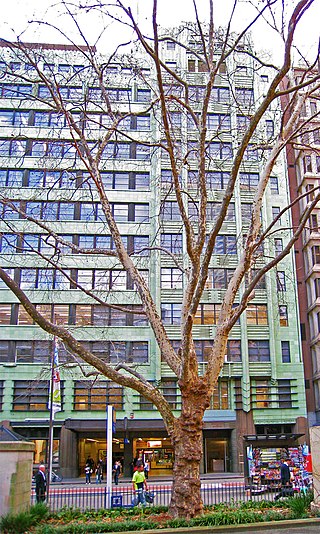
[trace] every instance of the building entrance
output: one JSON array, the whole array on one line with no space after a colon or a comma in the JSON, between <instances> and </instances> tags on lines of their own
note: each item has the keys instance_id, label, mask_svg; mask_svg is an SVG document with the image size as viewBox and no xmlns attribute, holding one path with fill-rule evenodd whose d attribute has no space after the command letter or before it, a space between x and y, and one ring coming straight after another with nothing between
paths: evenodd
<instances>
[{"instance_id":1,"label":"building entrance","mask_svg":"<svg viewBox=\"0 0 320 534\"><path fill-rule=\"evenodd\" d=\"M174 455L173 449L169 438L138 438L133 440L133 444L134 460L148 461L150 469L149 474L153 476L171 474L173 469Z\"/></svg>"},{"instance_id":2,"label":"building entrance","mask_svg":"<svg viewBox=\"0 0 320 534\"><path fill-rule=\"evenodd\" d=\"M107 446L107 442L105 438L79 438L78 443L79 467L80 475L84 475L85 466L89 456L93 461L95 466L97 465L98 461L102 461L103 470L104 474L106 470ZM123 451L124 447L123 440L114 438L113 441L112 450L113 464L117 459L123 463Z\"/></svg>"},{"instance_id":3,"label":"building entrance","mask_svg":"<svg viewBox=\"0 0 320 534\"><path fill-rule=\"evenodd\" d=\"M229 440L226 438L207 438L205 441L205 445L206 453L205 457L206 461L205 472L209 473L218 472L226 472L230 470L229 461Z\"/></svg>"}]
</instances>

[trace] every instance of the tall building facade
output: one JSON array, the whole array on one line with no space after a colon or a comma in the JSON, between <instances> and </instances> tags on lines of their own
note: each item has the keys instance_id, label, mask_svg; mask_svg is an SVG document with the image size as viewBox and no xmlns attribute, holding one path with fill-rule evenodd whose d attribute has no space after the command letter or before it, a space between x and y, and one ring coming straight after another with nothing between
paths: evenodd
<instances>
[{"instance_id":1,"label":"tall building facade","mask_svg":"<svg viewBox=\"0 0 320 534\"><path fill-rule=\"evenodd\" d=\"M68 327L95 355L113 364L131 365L161 389L174 411L179 414L180 396L177 380L162 359L153 333L145 318L134 285L110 250L115 249L97 195L72 138L64 114L57 111L54 98L63 98L95 152L99 147L100 135L111 121L93 69L84 62L84 54L73 46L28 45L31 61L4 43L1 48L0 113L1 264L46 317ZM204 419L202 472L244 471L246 465L245 451L248 444L287 446L306 432L306 405L293 254L289 255L261 280L248 307L231 332L224 367ZM177 264L188 267L185 236L171 183L170 163L163 138L154 68L146 57L132 55L130 59L105 63L104 73L109 102L125 117L105 149L101 162L102 179L126 247L145 277L174 347L179 347L183 277ZM106 453L106 406L110 403L117 409L113 456L123 459L126 470L132 458L141 454L150 460L152 474L172 471L173 451L158 411L142 396L111 382L84 364L79 365L60 343L59 352L63 410L57 413L54 422L54 460L68 477L82 472L88 453L96 460ZM35 463L46 461L49 420L48 403L52 339L34 323L4 283L0 289L0 414L15 430L36 442ZM251 111L257 106L268 85L268 73L255 68L254 59L243 51L251 43L244 43L219 68L209 105L207 178L208 188L208 229L215 218L226 187L238 139L246 127ZM206 356L213 342L219 307L230 276L236 266L250 222L251 207L264 157L254 144L247 149L227 216L217 238L207 284L193 329L200 373L206 366ZM194 123L173 98L170 121L175 134L175 147L189 216L196 226L197 176L197 130ZM170 39L161 42L162 63L185 79L193 109L200 112L207 76L205 66L193 52L199 44L193 32L186 29L178 33L188 46L180 48ZM261 217L265 228L288 202L288 182L285 154L279 157L265 195ZM264 245L256 259L255 269L282 249L290 235L290 215L287 211L281 218L281 226ZM274 137L279 109L273 106L255 139L260 144ZM181 88L169 74L164 78L166 95L180 96ZM35 65L52 81L52 86L45 85ZM103 300L116 305L112 308L103 306ZM137 313L125 313L124 306ZM85 252L95 248L95 255Z\"/></svg>"},{"instance_id":2,"label":"tall building facade","mask_svg":"<svg viewBox=\"0 0 320 534\"><path fill-rule=\"evenodd\" d=\"M319 335L320 329L319 292L320 288L319 267L320 257L319 224L319 208L316 206L303 233L295 246L296 269L298 286L299 306L301 321L302 346L305 371L307 408L308 413L309 427L320 423L320 374L320 358ZM302 196L301 200L293 206L293 224L297 225L301 217L316 195L319 181L320 165L320 151L319 91L314 87L303 108L301 115L300 134L287 149L290 192L293 201L298 196ZM307 73L305 69L297 67L294 72L296 83L302 82L306 76L317 75L316 71Z\"/></svg>"}]
</instances>

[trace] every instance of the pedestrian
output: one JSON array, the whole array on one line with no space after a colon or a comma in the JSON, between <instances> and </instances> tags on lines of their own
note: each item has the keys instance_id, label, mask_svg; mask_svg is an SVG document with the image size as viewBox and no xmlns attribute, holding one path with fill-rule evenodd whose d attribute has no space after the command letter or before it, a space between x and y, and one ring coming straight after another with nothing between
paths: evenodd
<instances>
[{"instance_id":1,"label":"pedestrian","mask_svg":"<svg viewBox=\"0 0 320 534\"><path fill-rule=\"evenodd\" d=\"M291 474L290 469L286 460L282 460L280 467L281 490L275 497L274 500L276 501L280 499L282 497L290 497L294 495L294 493L291 482Z\"/></svg>"},{"instance_id":2,"label":"pedestrian","mask_svg":"<svg viewBox=\"0 0 320 534\"><path fill-rule=\"evenodd\" d=\"M143 464L139 464L141 465L137 466L137 471L134 472L132 479L133 486L133 490L135 494L135 498L133 500L134 506L140 503L143 507L146 503L144 489L145 488L146 492L148 489L144 471L144 467Z\"/></svg>"},{"instance_id":3,"label":"pedestrian","mask_svg":"<svg viewBox=\"0 0 320 534\"><path fill-rule=\"evenodd\" d=\"M38 471L35 475L35 483L36 501L37 503L45 501L46 495L46 482L45 465L41 464Z\"/></svg>"},{"instance_id":4,"label":"pedestrian","mask_svg":"<svg viewBox=\"0 0 320 534\"><path fill-rule=\"evenodd\" d=\"M85 470L84 469L85 473L86 480L85 483L87 484L91 484L91 477L92 471L91 467L89 463L86 463Z\"/></svg>"},{"instance_id":5,"label":"pedestrian","mask_svg":"<svg viewBox=\"0 0 320 534\"><path fill-rule=\"evenodd\" d=\"M94 465L95 463L93 459L89 454L86 461L86 465L87 463L90 467L93 473L94 467Z\"/></svg>"},{"instance_id":6,"label":"pedestrian","mask_svg":"<svg viewBox=\"0 0 320 534\"><path fill-rule=\"evenodd\" d=\"M144 464L144 471L146 479L148 479L149 472L150 468L150 465L147 459Z\"/></svg>"},{"instance_id":7,"label":"pedestrian","mask_svg":"<svg viewBox=\"0 0 320 534\"><path fill-rule=\"evenodd\" d=\"M283 460L280 467L280 474L282 488L290 485L290 477L291 479L290 470L288 464L286 460Z\"/></svg>"},{"instance_id":8,"label":"pedestrian","mask_svg":"<svg viewBox=\"0 0 320 534\"><path fill-rule=\"evenodd\" d=\"M96 484L101 483L102 477L102 465L100 461L99 461L97 465L95 473L96 475Z\"/></svg>"},{"instance_id":9,"label":"pedestrian","mask_svg":"<svg viewBox=\"0 0 320 534\"><path fill-rule=\"evenodd\" d=\"M120 473L121 475L121 465L119 461L116 461L113 468L114 481L115 485L118 485L119 481Z\"/></svg>"}]
</instances>

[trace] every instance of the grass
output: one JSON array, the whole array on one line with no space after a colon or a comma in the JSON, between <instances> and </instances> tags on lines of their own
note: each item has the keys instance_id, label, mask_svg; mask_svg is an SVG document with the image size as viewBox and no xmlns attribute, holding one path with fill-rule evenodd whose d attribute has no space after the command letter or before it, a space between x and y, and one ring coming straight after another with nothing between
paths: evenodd
<instances>
[{"instance_id":1,"label":"grass","mask_svg":"<svg viewBox=\"0 0 320 534\"><path fill-rule=\"evenodd\" d=\"M83 512L79 509L66 507L55 513L51 513L43 503L31 507L29 511L23 512L16 515L7 515L0 520L0 529L3 534L71 534L136 531L164 528L186 528L204 526L210 527L228 525L234 525L258 523L264 521L277 521L285 519L294 519L307 517L313 496L311 492L307 494L276 502L266 501L250 501L239 503L232 502L228 504L223 503L213 506L206 506L202 515L189 520L181 518L169 518L167 507L159 506L140 508L87 510Z\"/></svg>"},{"instance_id":2,"label":"grass","mask_svg":"<svg viewBox=\"0 0 320 534\"><path fill-rule=\"evenodd\" d=\"M30 508L29 510L21 512L17 514L9 514L5 516L0 519L0 531L6 534L21 534L27 532L32 527L36 525L41 521L45 520L49 517L49 513L48 509L46 505L42 503L38 503Z\"/></svg>"}]
</instances>

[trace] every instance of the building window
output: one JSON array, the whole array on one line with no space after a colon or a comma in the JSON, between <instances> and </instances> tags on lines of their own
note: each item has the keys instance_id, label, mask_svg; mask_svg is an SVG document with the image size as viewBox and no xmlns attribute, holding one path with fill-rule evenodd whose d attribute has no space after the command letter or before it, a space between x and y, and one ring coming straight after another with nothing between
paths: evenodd
<instances>
[{"instance_id":1,"label":"building window","mask_svg":"<svg viewBox=\"0 0 320 534\"><path fill-rule=\"evenodd\" d=\"M103 411L105 412L108 405L112 405L116 410L123 410L123 387L108 381L93 382L89 381L74 381L74 410L85 411Z\"/></svg>"},{"instance_id":2,"label":"building window","mask_svg":"<svg viewBox=\"0 0 320 534\"><path fill-rule=\"evenodd\" d=\"M26 98L27 96L32 94L32 85L12 84L2 84L4 83L0 84L0 97L3 98L18 98L23 99L21 98Z\"/></svg>"},{"instance_id":3,"label":"building window","mask_svg":"<svg viewBox=\"0 0 320 534\"><path fill-rule=\"evenodd\" d=\"M0 307L0 324L3 325L10 325L11 323L11 315L12 305L10 304L2 304L1 302Z\"/></svg>"},{"instance_id":4,"label":"building window","mask_svg":"<svg viewBox=\"0 0 320 534\"><path fill-rule=\"evenodd\" d=\"M283 379L280 380L278 380L278 388L279 404L279 408L292 408L292 397L291 384L291 380Z\"/></svg>"},{"instance_id":5,"label":"building window","mask_svg":"<svg viewBox=\"0 0 320 534\"><path fill-rule=\"evenodd\" d=\"M171 409L175 409L174 410L178 408L177 403L177 383L176 379L166 378L162 378L161 381L161 389L164 397L168 403Z\"/></svg>"},{"instance_id":6,"label":"building window","mask_svg":"<svg viewBox=\"0 0 320 534\"><path fill-rule=\"evenodd\" d=\"M282 363L290 363L291 361L290 349L290 345L289 341L281 341L281 347Z\"/></svg>"},{"instance_id":7,"label":"building window","mask_svg":"<svg viewBox=\"0 0 320 534\"><path fill-rule=\"evenodd\" d=\"M279 308L279 318L280 326L288 326L288 315L287 306L285 305L280 305Z\"/></svg>"},{"instance_id":8,"label":"building window","mask_svg":"<svg viewBox=\"0 0 320 534\"><path fill-rule=\"evenodd\" d=\"M161 288L166 289L182 289L183 285L183 279L181 270L177 268L161 268Z\"/></svg>"},{"instance_id":9,"label":"building window","mask_svg":"<svg viewBox=\"0 0 320 534\"><path fill-rule=\"evenodd\" d=\"M49 381L19 381L14 381L13 402L13 411L48 411L49 389Z\"/></svg>"},{"instance_id":10,"label":"building window","mask_svg":"<svg viewBox=\"0 0 320 534\"><path fill-rule=\"evenodd\" d=\"M161 314L163 322L168 325L180 325L181 323L181 303L162 303L161 306Z\"/></svg>"},{"instance_id":11,"label":"building window","mask_svg":"<svg viewBox=\"0 0 320 534\"><path fill-rule=\"evenodd\" d=\"M137 92L137 97L136 101L139 102L150 102L151 100L151 90L149 89L139 89L138 87Z\"/></svg>"},{"instance_id":12,"label":"building window","mask_svg":"<svg viewBox=\"0 0 320 534\"><path fill-rule=\"evenodd\" d=\"M270 190L272 195L280 194L279 193L279 188L278 179L279 178L272 176L270 178L269 184L270 182Z\"/></svg>"},{"instance_id":13,"label":"building window","mask_svg":"<svg viewBox=\"0 0 320 534\"><path fill-rule=\"evenodd\" d=\"M311 214L309 221L310 223L310 230L313 231L318 231L318 215L316 214Z\"/></svg>"},{"instance_id":14,"label":"building window","mask_svg":"<svg viewBox=\"0 0 320 534\"><path fill-rule=\"evenodd\" d=\"M277 286L277 290L282 292L286 291L286 279L285 272L283 271L277 271L276 274Z\"/></svg>"},{"instance_id":15,"label":"building window","mask_svg":"<svg viewBox=\"0 0 320 534\"><path fill-rule=\"evenodd\" d=\"M51 343L48 341L15 341L16 349L16 363L38 363L44 364L49 363L51 355Z\"/></svg>"},{"instance_id":16,"label":"building window","mask_svg":"<svg viewBox=\"0 0 320 534\"><path fill-rule=\"evenodd\" d=\"M304 172L312 172L312 163L311 156L307 155L308 156L304 156L303 160L303 164Z\"/></svg>"},{"instance_id":17,"label":"building window","mask_svg":"<svg viewBox=\"0 0 320 534\"><path fill-rule=\"evenodd\" d=\"M230 91L228 87L213 87L212 90L211 97L211 101L214 103L229 103L230 101Z\"/></svg>"},{"instance_id":18,"label":"building window","mask_svg":"<svg viewBox=\"0 0 320 534\"><path fill-rule=\"evenodd\" d=\"M213 347L213 341L211 340L194 340L194 345L198 363L208 362L208 359Z\"/></svg>"},{"instance_id":19,"label":"building window","mask_svg":"<svg viewBox=\"0 0 320 534\"><path fill-rule=\"evenodd\" d=\"M139 396L139 409L143 411L149 411L154 410L154 406L152 402L147 399L141 394Z\"/></svg>"},{"instance_id":20,"label":"building window","mask_svg":"<svg viewBox=\"0 0 320 534\"><path fill-rule=\"evenodd\" d=\"M270 362L270 349L268 340L248 340L248 346L249 362Z\"/></svg>"},{"instance_id":21,"label":"building window","mask_svg":"<svg viewBox=\"0 0 320 534\"><path fill-rule=\"evenodd\" d=\"M255 191L258 185L259 181L259 175L256 173L241 173L239 174L240 182L240 189L242 190Z\"/></svg>"},{"instance_id":22,"label":"building window","mask_svg":"<svg viewBox=\"0 0 320 534\"><path fill-rule=\"evenodd\" d=\"M267 305L259 304L249 304L247 308L247 324L252 325L268 325Z\"/></svg>"},{"instance_id":23,"label":"building window","mask_svg":"<svg viewBox=\"0 0 320 534\"><path fill-rule=\"evenodd\" d=\"M229 400L229 393L228 382L219 378L218 382L213 392L212 396L210 400L210 404L209 409L214 410L226 410L230 409Z\"/></svg>"},{"instance_id":24,"label":"building window","mask_svg":"<svg viewBox=\"0 0 320 534\"><path fill-rule=\"evenodd\" d=\"M227 348L226 361L229 362L240 362L242 361L241 352L241 342L240 338L235 340L228 340L227 344Z\"/></svg>"},{"instance_id":25,"label":"building window","mask_svg":"<svg viewBox=\"0 0 320 534\"><path fill-rule=\"evenodd\" d=\"M320 246L318 245L316 245L311 247L311 251L312 263L313 266L318 265L320 264Z\"/></svg>"},{"instance_id":26,"label":"building window","mask_svg":"<svg viewBox=\"0 0 320 534\"><path fill-rule=\"evenodd\" d=\"M178 204L177 202L170 201L166 201L162 203L161 208L160 214L163 221L181 221L181 216Z\"/></svg>"},{"instance_id":27,"label":"building window","mask_svg":"<svg viewBox=\"0 0 320 534\"><path fill-rule=\"evenodd\" d=\"M217 324L221 308L221 304L201 303L198 306L197 311L194 317L194 324L199 324L203 325L212 324Z\"/></svg>"},{"instance_id":28,"label":"building window","mask_svg":"<svg viewBox=\"0 0 320 534\"><path fill-rule=\"evenodd\" d=\"M276 256L278 256L283 250L283 242L282 238L277 238L274 240L275 252Z\"/></svg>"},{"instance_id":29,"label":"building window","mask_svg":"<svg viewBox=\"0 0 320 534\"><path fill-rule=\"evenodd\" d=\"M233 152L231 143L221 142L212 142L208 145L207 150L207 156L211 158L218 159L228 159L232 158Z\"/></svg>"},{"instance_id":30,"label":"building window","mask_svg":"<svg viewBox=\"0 0 320 534\"><path fill-rule=\"evenodd\" d=\"M270 385L268 381L264 380L256 380L255 387L255 399L252 400L254 401L255 400L255 408L259 409L264 408L268 408L270 403Z\"/></svg>"},{"instance_id":31,"label":"building window","mask_svg":"<svg viewBox=\"0 0 320 534\"><path fill-rule=\"evenodd\" d=\"M8 341L0 341L0 362L13 362L15 361L14 357L14 353L13 346L12 348L13 343Z\"/></svg>"},{"instance_id":32,"label":"building window","mask_svg":"<svg viewBox=\"0 0 320 534\"><path fill-rule=\"evenodd\" d=\"M247 288L249 283L253 280L258 273L260 271L257 269L250 269L249 273L246 273L245 282L246 288ZM264 274L258 281L255 286L255 289L266 289L266 279Z\"/></svg>"},{"instance_id":33,"label":"building window","mask_svg":"<svg viewBox=\"0 0 320 534\"><path fill-rule=\"evenodd\" d=\"M207 128L216 131L222 130L226 131L230 131L231 127L231 117L230 115L218 114L210 114L210 112L207 116Z\"/></svg>"},{"instance_id":34,"label":"building window","mask_svg":"<svg viewBox=\"0 0 320 534\"><path fill-rule=\"evenodd\" d=\"M320 278L315 278L314 281L314 287L315 293L315 297L318 298L320 297Z\"/></svg>"},{"instance_id":35,"label":"building window","mask_svg":"<svg viewBox=\"0 0 320 534\"><path fill-rule=\"evenodd\" d=\"M182 234L161 234L161 248L170 252L174 254L182 254L183 249L182 246Z\"/></svg>"},{"instance_id":36,"label":"building window","mask_svg":"<svg viewBox=\"0 0 320 534\"><path fill-rule=\"evenodd\" d=\"M2 380L0 380L0 411L4 410L3 409L3 405L4 389L4 381Z\"/></svg>"},{"instance_id":37,"label":"building window","mask_svg":"<svg viewBox=\"0 0 320 534\"><path fill-rule=\"evenodd\" d=\"M228 254L233 255L237 254L236 240L236 236L230 235L218 235L215 242L214 249L214 254L220 255L221 254Z\"/></svg>"},{"instance_id":38,"label":"building window","mask_svg":"<svg viewBox=\"0 0 320 534\"><path fill-rule=\"evenodd\" d=\"M235 98L237 103L241 106L250 106L254 104L254 96L253 89L247 88L236 88L235 93Z\"/></svg>"},{"instance_id":39,"label":"building window","mask_svg":"<svg viewBox=\"0 0 320 534\"><path fill-rule=\"evenodd\" d=\"M274 135L274 124L273 120L266 120L266 135L268 139L272 138Z\"/></svg>"},{"instance_id":40,"label":"building window","mask_svg":"<svg viewBox=\"0 0 320 534\"><path fill-rule=\"evenodd\" d=\"M208 271L208 275L205 287L207 289L226 289L229 283L234 272L234 269L225 269L221 268L215 269L210 268Z\"/></svg>"}]
</instances>

